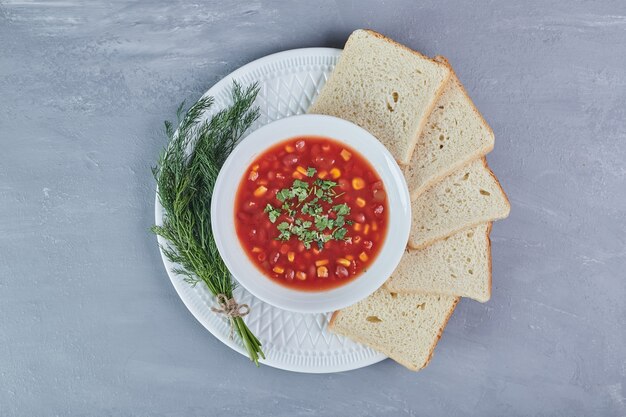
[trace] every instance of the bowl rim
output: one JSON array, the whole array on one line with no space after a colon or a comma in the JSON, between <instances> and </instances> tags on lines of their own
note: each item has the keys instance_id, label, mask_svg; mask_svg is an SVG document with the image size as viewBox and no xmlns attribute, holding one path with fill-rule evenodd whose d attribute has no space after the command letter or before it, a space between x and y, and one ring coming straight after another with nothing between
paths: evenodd
<instances>
[{"instance_id":1,"label":"bowl rim","mask_svg":"<svg viewBox=\"0 0 626 417\"><path fill-rule=\"evenodd\" d=\"M224 163L218 175L213 192L211 204L211 226L218 250L225 264L238 283L256 297L269 304L282 309L303 313L324 313L347 307L367 297L379 288L386 281L397 266L408 242L411 222L411 208L409 191L403 173L394 158L382 143L366 130L346 120L326 115L297 115L274 121L250 133L234 149ZM382 180L388 197L388 222L387 233L379 253L368 269L356 278L341 286L321 291L300 291L279 284L263 274L248 257L235 232L234 204L237 190L245 172L254 159L274 145L298 136L309 136L326 137L348 145L360 153L374 168Z\"/></svg>"}]
</instances>

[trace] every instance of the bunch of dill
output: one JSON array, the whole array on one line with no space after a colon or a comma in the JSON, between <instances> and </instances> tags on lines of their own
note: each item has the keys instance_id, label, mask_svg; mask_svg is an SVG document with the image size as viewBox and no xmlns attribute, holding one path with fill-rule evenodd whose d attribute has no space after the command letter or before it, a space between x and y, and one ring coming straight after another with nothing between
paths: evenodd
<instances>
[{"instance_id":1,"label":"bunch of dill","mask_svg":"<svg viewBox=\"0 0 626 417\"><path fill-rule=\"evenodd\" d=\"M173 271L186 277L185 281L192 285L204 283L213 295L232 300L235 285L219 253L212 233L210 212L213 189L221 167L239 139L259 116L259 108L251 108L259 90L257 83L245 88L234 82L232 89L232 105L216 113L208 120L202 120L202 115L212 107L215 100L211 97L202 98L183 114L184 102L177 111L179 126L176 132L171 122L165 122L165 132L170 142L161 154L153 173L157 183L157 196L164 210L163 224L151 227L153 232L167 240L167 244L162 246L163 252L170 261L181 266ZM251 360L258 365L259 357L264 358L260 342L249 329L241 316L228 315L231 328L241 339Z\"/></svg>"}]
</instances>

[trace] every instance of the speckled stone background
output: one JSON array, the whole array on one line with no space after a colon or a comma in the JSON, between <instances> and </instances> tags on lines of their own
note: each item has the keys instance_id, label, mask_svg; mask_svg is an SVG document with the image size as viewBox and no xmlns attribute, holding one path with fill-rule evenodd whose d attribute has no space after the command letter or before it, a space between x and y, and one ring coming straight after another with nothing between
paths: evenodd
<instances>
[{"instance_id":1,"label":"speckled stone background","mask_svg":"<svg viewBox=\"0 0 626 417\"><path fill-rule=\"evenodd\" d=\"M40 1L0 0L0 416L457 416L626 416L626 3L619 0L595 1L308 1L304 2L250 1ZM205 331L185 309L165 274L153 236L147 231L153 220L154 184L149 170L164 142L159 127L183 99L194 100L227 73L256 58L285 49L312 46L341 47L351 30L362 27L375 29L425 53L447 55L496 134L496 148L488 160L511 198L512 216L493 228L494 293L487 305L463 299L446 330L430 366L416 375L389 361L356 371L330 375L301 375L264 367L256 369Z\"/></svg>"}]
</instances>

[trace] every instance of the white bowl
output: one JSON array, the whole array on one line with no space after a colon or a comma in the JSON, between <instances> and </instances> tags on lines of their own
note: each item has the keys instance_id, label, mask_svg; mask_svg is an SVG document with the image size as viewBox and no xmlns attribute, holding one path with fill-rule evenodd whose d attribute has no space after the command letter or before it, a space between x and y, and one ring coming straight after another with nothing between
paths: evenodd
<instances>
[{"instance_id":1,"label":"white bowl","mask_svg":"<svg viewBox=\"0 0 626 417\"><path fill-rule=\"evenodd\" d=\"M337 310L351 305L370 295L386 281L397 266L407 244L411 222L411 209L409 192L403 174L389 151L370 133L354 124L335 117L320 115L302 115L285 118L261 127L241 141L226 160L218 176L212 197L211 212L212 228L218 249L227 267L238 282L256 297L274 306L288 310L307 313L321 313ZM389 221L387 234L380 252L367 270L345 285L324 291L299 291L280 285L264 275L249 259L240 243L235 230L235 198L239 183L253 160L273 145L297 136L322 136L346 144L359 151L377 172L384 184L387 195Z\"/></svg>"}]
</instances>

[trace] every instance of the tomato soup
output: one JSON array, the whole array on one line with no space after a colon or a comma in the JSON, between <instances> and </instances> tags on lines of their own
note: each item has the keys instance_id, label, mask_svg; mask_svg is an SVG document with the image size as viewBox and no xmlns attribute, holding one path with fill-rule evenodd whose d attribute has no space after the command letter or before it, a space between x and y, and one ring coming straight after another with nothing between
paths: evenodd
<instances>
[{"instance_id":1,"label":"tomato soup","mask_svg":"<svg viewBox=\"0 0 626 417\"><path fill-rule=\"evenodd\" d=\"M385 240L388 223L388 209L387 196L381 179L371 165L355 150L329 138L313 137L295 137L270 148L254 160L245 173L237 190L234 214L237 236L249 259L269 278L283 285L297 290L314 291L326 290L343 285L362 274L375 259Z\"/></svg>"}]
</instances>

